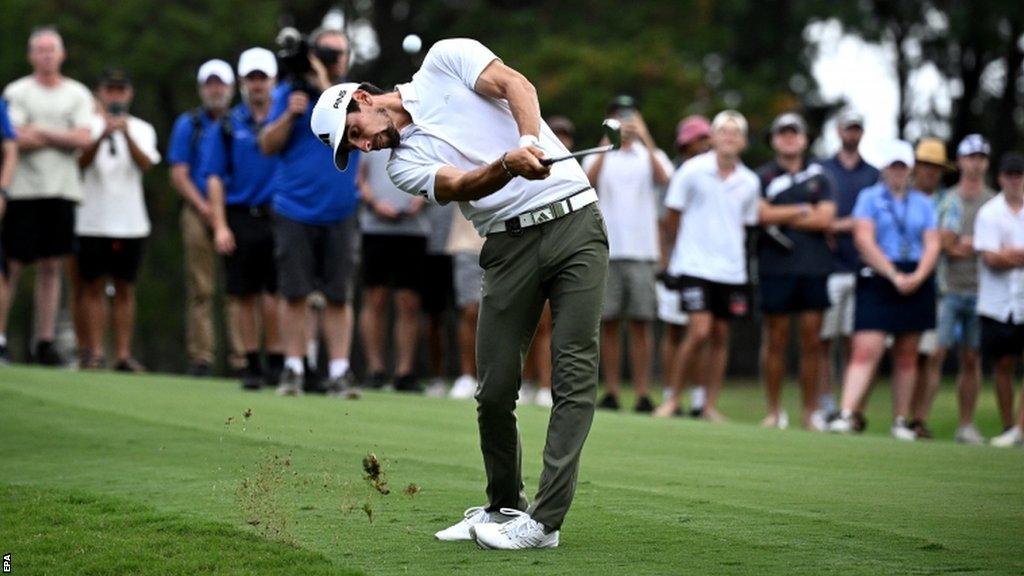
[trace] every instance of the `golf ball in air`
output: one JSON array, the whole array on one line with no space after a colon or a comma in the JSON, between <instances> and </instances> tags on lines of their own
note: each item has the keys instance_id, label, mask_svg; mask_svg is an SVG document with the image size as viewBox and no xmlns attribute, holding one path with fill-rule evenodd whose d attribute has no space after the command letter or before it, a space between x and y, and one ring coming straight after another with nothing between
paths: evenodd
<instances>
[{"instance_id":1,"label":"golf ball in air","mask_svg":"<svg viewBox=\"0 0 1024 576\"><path fill-rule=\"evenodd\" d=\"M409 54L417 54L421 49L422 45L422 41L418 35L414 34L409 34L403 39L402 46L404 51Z\"/></svg>"}]
</instances>

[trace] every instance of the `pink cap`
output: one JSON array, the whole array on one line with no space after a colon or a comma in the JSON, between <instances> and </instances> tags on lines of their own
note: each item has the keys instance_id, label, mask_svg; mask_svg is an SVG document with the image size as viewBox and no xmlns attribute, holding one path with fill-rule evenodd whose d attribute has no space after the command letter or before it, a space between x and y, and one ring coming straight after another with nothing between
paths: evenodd
<instances>
[{"instance_id":1,"label":"pink cap","mask_svg":"<svg viewBox=\"0 0 1024 576\"><path fill-rule=\"evenodd\" d=\"M676 147L681 147L685 146L702 137L710 136L710 124L708 120L702 116L698 115L691 115L682 120L677 127Z\"/></svg>"}]
</instances>

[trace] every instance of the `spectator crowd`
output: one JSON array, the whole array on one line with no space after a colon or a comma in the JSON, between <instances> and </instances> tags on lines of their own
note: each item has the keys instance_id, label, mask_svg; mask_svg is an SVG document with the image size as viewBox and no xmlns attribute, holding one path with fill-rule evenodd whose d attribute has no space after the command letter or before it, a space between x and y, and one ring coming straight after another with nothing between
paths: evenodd
<instances>
[{"instance_id":1,"label":"spectator crowd","mask_svg":"<svg viewBox=\"0 0 1024 576\"><path fill-rule=\"evenodd\" d=\"M218 281L224 278L230 363L247 391L273 386L281 396L316 391L351 399L364 387L471 399L477 390L475 350L482 275L479 259L484 240L454 204L440 206L398 190L387 173L388 151L351 154L346 171L327 171L334 155L309 129L312 107L321 93L346 78L351 55L348 37L338 29L319 29L310 34L310 67L300 74L284 74L274 53L258 46L241 52L235 65L214 58L196 70L197 106L177 117L163 155L153 125L131 114L133 92L130 71L109 67L90 88L60 73L66 52L57 29L39 28L27 40L32 73L5 86L0 107L3 160L0 169L3 280L0 284L0 361L7 362L8 315L20 274L35 267L32 362L52 366L66 364L54 342L64 277L70 278L69 303L81 370L145 371L132 354L136 281L150 231L142 175L164 161L181 204L188 373L199 378L213 374L216 340L213 318ZM790 420L781 403L792 331L796 332L802 428L852 434L865 429L864 409L884 355L891 355L894 438L910 441L933 437L927 423L948 355L956 355L959 414L955 440L972 445L987 442L973 422L985 360L991 365L1003 432L989 441L998 446L1023 445L1024 407L1014 408L1014 377L1024 346L1024 155L1011 151L995 159L983 134L972 134L953 144L934 137L886 143L874 167L859 154L866 121L856 110L844 109L835 118L841 148L830 158L809 156L809 128L798 112L781 113L770 126L771 162L752 170L742 160L750 135L747 119L736 110L684 118L677 127L673 158L657 147L633 95L612 97L605 112L621 124L621 147L582 161L607 227L610 261L601 328L601 358L605 387L599 407L620 411L623 341L636 400L632 410L658 417L689 415L716 422L726 419L719 407L733 321L758 312L762 327L761 374L766 394L765 427L786 428ZM542 318L529 353L520 401L551 406L550 310ZM664 391L656 403L652 381L655 325L659 324ZM575 128L568 118L552 117L546 124L572 150ZM357 333L366 359L362 378L356 378L349 357ZM455 313L455 350L448 346L444 319ZM447 386L448 359L457 359L459 377ZM421 343L426 349L426 373L418 372Z\"/></svg>"}]
</instances>

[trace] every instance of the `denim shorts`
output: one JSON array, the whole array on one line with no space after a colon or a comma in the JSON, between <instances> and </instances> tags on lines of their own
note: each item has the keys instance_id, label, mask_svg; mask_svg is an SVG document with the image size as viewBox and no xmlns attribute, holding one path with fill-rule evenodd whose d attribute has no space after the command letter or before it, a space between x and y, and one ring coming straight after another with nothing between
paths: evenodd
<instances>
[{"instance_id":1,"label":"denim shorts","mask_svg":"<svg viewBox=\"0 0 1024 576\"><path fill-rule=\"evenodd\" d=\"M946 294L941 299L938 316L937 329L938 342L939 346L948 349L960 344L971 349L978 349L980 345L980 322L976 310L977 298L976 294Z\"/></svg>"}]
</instances>

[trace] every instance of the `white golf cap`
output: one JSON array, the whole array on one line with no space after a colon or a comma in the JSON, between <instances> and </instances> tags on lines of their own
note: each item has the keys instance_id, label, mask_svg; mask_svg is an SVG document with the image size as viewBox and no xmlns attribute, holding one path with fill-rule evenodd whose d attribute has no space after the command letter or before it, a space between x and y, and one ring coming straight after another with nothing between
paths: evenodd
<instances>
[{"instance_id":1,"label":"white golf cap","mask_svg":"<svg viewBox=\"0 0 1024 576\"><path fill-rule=\"evenodd\" d=\"M204 84L212 77L216 77L226 84L234 85L235 80L233 70L229 64L223 60L218 59L214 59L206 62L200 66L197 76L197 80L199 84Z\"/></svg>"},{"instance_id":2,"label":"white golf cap","mask_svg":"<svg viewBox=\"0 0 1024 576\"><path fill-rule=\"evenodd\" d=\"M886 168L897 163L901 163L905 165L909 168L913 168L915 162L915 158L913 146L908 142L901 140L892 140L881 147L881 163L881 167Z\"/></svg>"},{"instance_id":3,"label":"white golf cap","mask_svg":"<svg viewBox=\"0 0 1024 576\"><path fill-rule=\"evenodd\" d=\"M255 47L244 51L239 57L238 66L238 75L243 78L255 71L262 72L272 78L276 78L278 71L277 59L271 51L260 47Z\"/></svg>"},{"instance_id":4,"label":"white golf cap","mask_svg":"<svg viewBox=\"0 0 1024 576\"><path fill-rule=\"evenodd\" d=\"M333 86L321 94L312 112L310 126L313 133L325 144L331 147L334 153L334 164L339 171L346 171L350 151L340 147L345 140L346 118L346 111L353 94L359 87L359 83L344 83Z\"/></svg>"},{"instance_id":5,"label":"white golf cap","mask_svg":"<svg viewBox=\"0 0 1024 576\"><path fill-rule=\"evenodd\" d=\"M960 157L976 154L982 154L986 156L991 156L991 149L989 144L981 134L969 134L960 142L957 148L957 156Z\"/></svg>"}]
</instances>

